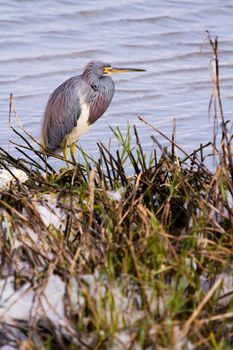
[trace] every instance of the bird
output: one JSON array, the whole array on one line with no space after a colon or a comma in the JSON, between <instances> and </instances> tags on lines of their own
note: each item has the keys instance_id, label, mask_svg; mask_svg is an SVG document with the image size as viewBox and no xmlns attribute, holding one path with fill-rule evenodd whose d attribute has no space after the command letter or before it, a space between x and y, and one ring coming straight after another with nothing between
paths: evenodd
<instances>
[{"instance_id":1,"label":"bird","mask_svg":"<svg viewBox=\"0 0 233 350\"><path fill-rule=\"evenodd\" d=\"M77 75L70 78L65 81L53 91L49 98L45 108L42 125L42 138L41 143L44 149L49 151L49 153L59 153L63 151L65 160L68 161L68 147L70 147L71 160L76 164L75 153L75 149L77 140L88 131L99 118L104 114L112 100L115 90L115 85L110 75L115 73L138 72L146 71L144 69L130 68L122 68L112 67L109 63L105 63L98 61L92 61L87 63L81 75Z\"/></svg>"}]
</instances>

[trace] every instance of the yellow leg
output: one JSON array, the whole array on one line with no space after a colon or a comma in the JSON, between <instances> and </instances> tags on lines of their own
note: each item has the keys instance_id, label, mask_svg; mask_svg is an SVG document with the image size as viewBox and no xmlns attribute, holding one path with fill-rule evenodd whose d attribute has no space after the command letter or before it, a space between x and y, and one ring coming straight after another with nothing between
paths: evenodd
<instances>
[{"instance_id":1,"label":"yellow leg","mask_svg":"<svg viewBox=\"0 0 233 350\"><path fill-rule=\"evenodd\" d=\"M68 157L68 151L67 138L64 143L63 151L64 157L66 161L67 165L67 168L69 168L69 166L68 162L67 162L69 158Z\"/></svg>"},{"instance_id":2,"label":"yellow leg","mask_svg":"<svg viewBox=\"0 0 233 350\"><path fill-rule=\"evenodd\" d=\"M70 152L73 163L76 164L75 154L76 142L72 143L72 144L70 148Z\"/></svg>"}]
</instances>

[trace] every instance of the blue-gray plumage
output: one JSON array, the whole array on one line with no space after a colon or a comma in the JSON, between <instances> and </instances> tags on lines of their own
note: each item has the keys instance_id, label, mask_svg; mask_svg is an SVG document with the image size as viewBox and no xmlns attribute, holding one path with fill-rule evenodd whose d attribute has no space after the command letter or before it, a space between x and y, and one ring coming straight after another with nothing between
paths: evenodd
<instances>
[{"instance_id":1,"label":"blue-gray plumage","mask_svg":"<svg viewBox=\"0 0 233 350\"><path fill-rule=\"evenodd\" d=\"M59 152L63 149L65 159L68 159L67 147L71 147L71 158L75 162L74 154L76 142L93 124L97 120L102 116L108 107L113 97L115 89L113 80L108 74L115 73L138 71L143 71L145 70L130 68L115 68L107 64L97 61L92 61L87 64L84 69L82 75L75 76L67 80L58 87L51 95L47 103L44 115L42 130L42 145L52 152Z\"/></svg>"}]
</instances>

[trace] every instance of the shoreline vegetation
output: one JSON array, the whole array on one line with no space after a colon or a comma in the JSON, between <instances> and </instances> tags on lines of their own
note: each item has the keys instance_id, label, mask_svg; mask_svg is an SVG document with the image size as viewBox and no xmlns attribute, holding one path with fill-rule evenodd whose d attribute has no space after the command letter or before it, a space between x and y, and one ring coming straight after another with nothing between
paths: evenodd
<instances>
[{"instance_id":1,"label":"shoreline vegetation","mask_svg":"<svg viewBox=\"0 0 233 350\"><path fill-rule=\"evenodd\" d=\"M1 349L148 349L177 349L233 349L233 278L232 274L233 242L233 174L232 135L229 124L225 119L221 100L218 58L218 40L208 37L213 53L213 90L208 113L213 114L214 127L213 140L189 154L176 143L175 122L172 137L164 135L142 117L138 118L151 128L154 150L149 156L144 153L136 128L128 129L127 135L123 136L120 129L112 130L121 147L113 153L99 142L99 160L92 159L80 148L85 162L56 172L45 158L43 152L33 148L31 136L21 130L14 129L24 144L15 146L22 156L16 159L0 146L0 174L7 172L11 178L10 182L5 181L0 193L0 345ZM214 169L208 170L205 153L210 153L217 165ZM158 133L171 144L164 149L157 138ZM217 141L217 127L221 124L221 141ZM126 174L126 163L133 170L130 176ZM14 111L13 96L11 96L10 113ZM136 139L136 146L130 146L133 134ZM23 180L19 180L19 174L24 176Z\"/></svg>"}]
</instances>

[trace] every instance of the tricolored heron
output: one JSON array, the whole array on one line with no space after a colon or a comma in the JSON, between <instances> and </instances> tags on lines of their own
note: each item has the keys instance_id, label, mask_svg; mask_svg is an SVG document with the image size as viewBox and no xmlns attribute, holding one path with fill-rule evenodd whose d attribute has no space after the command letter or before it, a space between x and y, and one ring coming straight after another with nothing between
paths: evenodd
<instances>
[{"instance_id":1,"label":"tricolored heron","mask_svg":"<svg viewBox=\"0 0 233 350\"><path fill-rule=\"evenodd\" d=\"M121 68L111 67L111 65L97 61L92 61L86 65L82 74L72 77L61 84L51 95L48 101L45 109L42 127L42 145L52 152L60 152L63 150L65 160L68 160L68 148L69 146L72 160L75 164L75 146L78 139L89 130L92 125L102 116L108 107L113 97L115 89L114 83L112 79L109 75L113 73L135 72L146 71L142 69L128 68Z\"/></svg>"}]
</instances>

